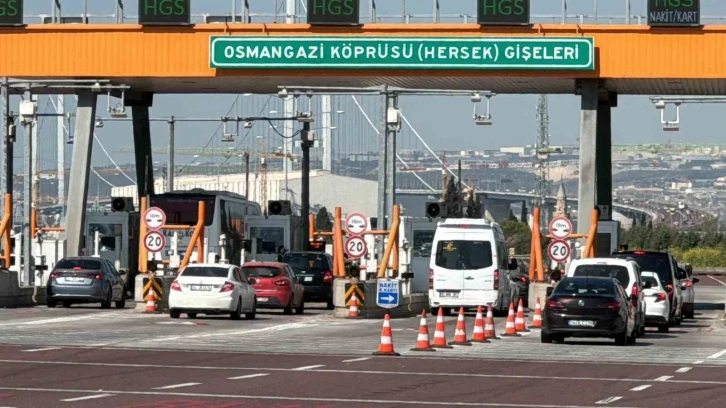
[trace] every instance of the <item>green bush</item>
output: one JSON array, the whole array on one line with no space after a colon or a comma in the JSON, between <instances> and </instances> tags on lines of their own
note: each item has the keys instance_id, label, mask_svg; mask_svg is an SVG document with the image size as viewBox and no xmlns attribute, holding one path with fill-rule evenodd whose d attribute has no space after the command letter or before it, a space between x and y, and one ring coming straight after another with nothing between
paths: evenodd
<instances>
[{"instance_id":1,"label":"green bush","mask_svg":"<svg viewBox=\"0 0 726 408\"><path fill-rule=\"evenodd\" d=\"M695 267L704 267L709 268L726 267L726 252L721 248L694 248L685 250L677 248L671 250L673 254L680 262L689 263Z\"/></svg>"}]
</instances>

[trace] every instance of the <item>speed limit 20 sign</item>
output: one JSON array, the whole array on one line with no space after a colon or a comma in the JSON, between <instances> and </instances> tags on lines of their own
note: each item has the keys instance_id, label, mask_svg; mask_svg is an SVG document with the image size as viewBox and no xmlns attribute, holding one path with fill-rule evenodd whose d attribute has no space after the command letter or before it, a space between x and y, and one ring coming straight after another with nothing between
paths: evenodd
<instances>
[{"instance_id":1,"label":"speed limit 20 sign","mask_svg":"<svg viewBox=\"0 0 726 408\"><path fill-rule=\"evenodd\" d=\"M144 240L144 245L147 251L153 253L157 253L162 251L166 246L166 241L165 237L161 232L157 231L150 231L145 235Z\"/></svg>"},{"instance_id":2,"label":"speed limit 20 sign","mask_svg":"<svg viewBox=\"0 0 726 408\"><path fill-rule=\"evenodd\" d=\"M555 262L560 263L566 262L570 256L570 247L569 243L563 240L554 240L549 243L548 249L548 254L550 259Z\"/></svg>"},{"instance_id":3,"label":"speed limit 20 sign","mask_svg":"<svg viewBox=\"0 0 726 408\"><path fill-rule=\"evenodd\" d=\"M365 256L367 252L367 246L363 238L359 236L353 236L346 239L344 247L346 253L350 259L356 259L361 258Z\"/></svg>"}]
</instances>

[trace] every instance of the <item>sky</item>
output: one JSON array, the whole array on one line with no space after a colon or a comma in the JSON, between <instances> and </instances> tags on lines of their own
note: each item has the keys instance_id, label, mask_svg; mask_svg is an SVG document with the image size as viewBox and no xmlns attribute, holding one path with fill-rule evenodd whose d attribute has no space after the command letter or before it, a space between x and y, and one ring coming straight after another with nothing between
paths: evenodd
<instances>
[{"instance_id":1,"label":"sky","mask_svg":"<svg viewBox=\"0 0 726 408\"><path fill-rule=\"evenodd\" d=\"M433 149L490 149L504 146L532 144L536 141L537 124L534 116L538 95L499 95L492 99L491 109L495 125L489 127L475 126L471 118L471 103L468 98L438 97L410 97L402 99L400 107ZM673 141L716 143L723 142L722 122L716 119L723 116L726 105L684 105L681 110L681 132L662 132L660 116L647 96L620 96L618 107L613 110L613 143L655 143L666 142L670 136ZM169 116L218 117L226 114L237 95L181 96L161 95L155 97L151 115L157 117ZM577 96L554 95L549 97L551 145L575 144L580 125L580 100ZM131 124L106 124L104 128L98 130L98 137L119 164L133 161L133 155L112 152L132 144ZM218 124L181 124L176 129L177 146L201 147L218 128ZM210 13L222 14L231 12L232 0L193 0L193 14ZM441 14L476 14L475 0L441 0ZM618 16L622 21L626 0L598 0L598 16ZM559 15L562 5L559 0L532 0L532 15ZM703 16L726 16L726 0L701 0ZM113 13L116 0L87 0L90 15L108 15ZM252 13L272 13L276 2L282 14L285 0L249 0ZM568 13L593 15L595 0L568 0ZM51 14L51 1L26 0L26 15ZM409 14L431 14L432 0L406 0L406 9ZM378 15L401 14L402 0L378 0ZM152 129L152 142L155 147L165 147L167 127L163 124L153 124ZM84 0L62 0L63 15L80 15L83 11ZM49 168L55 160L55 142L52 147L41 146L43 168ZM42 143L52 143L55 133L54 126L44 125L41 129ZM631 10L634 15L645 15L646 0L632 0ZM94 148L93 162L96 166L109 164L108 159L98 148ZM126 15L136 15L137 0L124 0L126 4ZM362 5L361 20L366 21L368 0L360 0ZM106 99L102 97L99 101L99 113L106 111ZM11 102L13 110L17 110L17 97ZM178 162L183 163L191 158L179 157ZM21 151L20 143L16 148L16 155ZM545 22L534 17L533 22ZM237 0L237 11L242 8ZM298 1L298 11L303 11Z\"/></svg>"}]
</instances>

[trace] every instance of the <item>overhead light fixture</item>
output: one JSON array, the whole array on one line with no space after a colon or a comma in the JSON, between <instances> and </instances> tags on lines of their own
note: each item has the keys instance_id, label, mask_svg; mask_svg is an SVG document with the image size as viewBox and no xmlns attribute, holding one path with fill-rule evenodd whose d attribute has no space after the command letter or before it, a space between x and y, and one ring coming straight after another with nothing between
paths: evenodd
<instances>
[{"instance_id":1,"label":"overhead light fixture","mask_svg":"<svg viewBox=\"0 0 726 408\"><path fill-rule=\"evenodd\" d=\"M253 127L253 122L251 121L246 121L244 124L244 128L247 129L249 129Z\"/></svg>"},{"instance_id":2,"label":"overhead light fixture","mask_svg":"<svg viewBox=\"0 0 726 408\"><path fill-rule=\"evenodd\" d=\"M286 88L282 88L278 93L278 97L282 99L286 99L289 95L289 94Z\"/></svg>"},{"instance_id":3,"label":"overhead light fixture","mask_svg":"<svg viewBox=\"0 0 726 408\"><path fill-rule=\"evenodd\" d=\"M666 106L666 105L665 101L661 100L660 100L655 103L655 108L658 110L664 110Z\"/></svg>"},{"instance_id":4,"label":"overhead light fixture","mask_svg":"<svg viewBox=\"0 0 726 408\"><path fill-rule=\"evenodd\" d=\"M310 123L314 122L314 120L311 112L299 112L297 116L297 121L301 123Z\"/></svg>"},{"instance_id":5,"label":"overhead light fixture","mask_svg":"<svg viewBox=\"0 0 726 408\"><path fill-rule=\"evenodd\" d=\"M117 107L113 108L110 114L111 118L127 118L128 116L126 112L124 107Z\"/></svg>"},{"instance_id":6,"label":"overhead light fixture","mask_svg":"<svg viewBox=\"0 0 726 408\"><path fill-rule=\"evenodd\" d=\"M100 82L97 82L91 86L91 91L96 93L100 93L101 91L101 86Z\"/></svg>"},{"instance_id":7,"label":"overhead light fixture","mask_svg":"<svg viewBox=\"0 0 726 408\"><path fill-rule=\"evenodd\" d=\"M102 119L99 117L98 119L97 117L95 124L95 128L102 128L104 127L104 123Z\"/></svg>"},{"instance_id":8,"label":"overhead light fixture","mask_svg":"<svg viewBox=\"0 0 726 408\"><path fill-rule=\"evenodd\" d=\"M481 98L477 93L471 98L474 105L474 109L473 118L476 125L483 126L488 126L493 124L492 117L490 110L490 101L491 95L489 94L485 95L486 99L486 110L485 114L481 115L477 113L477 98L480 102Z\"/></svg>"},{"instance_id":9,"label":"overhead light fixture","mask_svg":"<svg viewBox=\"0 0 726 408\"><path fill-rule=\"evenodd\" d=\"M480 94L478 93L471 95L471 102L473 103L477 103L481 102L482 99Z\"/></svg>"}]
</instances>

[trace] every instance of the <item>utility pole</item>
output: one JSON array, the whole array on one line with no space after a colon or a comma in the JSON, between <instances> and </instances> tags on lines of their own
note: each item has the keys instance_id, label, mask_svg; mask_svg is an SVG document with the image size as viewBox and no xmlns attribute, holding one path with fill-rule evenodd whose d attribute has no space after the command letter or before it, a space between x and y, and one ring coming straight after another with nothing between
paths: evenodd
<instances>
[{"instance_id":1,"label":"utility pole","mask_svg":"<svg viewBox=\"0 0 726 408\"><path fill-rule=\"evenodd\" d=\"M32 246L31 218L33 194L32 182L33 176L33 151L32 134L35 123L35 116L23 118L25 138L24 144L23 199L22 243L22 256L21 260L23 272L20 278L20 283L29 286L33 285L32 272L31 268ZM29 92L25 92L24 102L35 103L35 97Z\"/></svg>"},{"instance_id":2,"label":"utility pole","mask_svg":"<svg viewBox=\"0 0 726 408\"><path fill-rule=\"evenodd\" d=\"M249 183L250 161L250 157L249 152L245 152L243 156L244 156L245 168L245 197L249 200L251 196L249 190Z\"/></svg>"},{"instance_id":3,"label":"utility pole","mask_svg":"<svg viewBox=\"0 0 726 408\"><path fill-rule=\"evenodd\" d=\"M13 153L13 145L11 140L11 136L9 128L11 124L11 120L9 116L9 100L8 77L2 77L1 92L2 113L0 113L0 135L2 135L2 142L0 145L0 201L4 212L5 201L5 194L13 194L13 167L12 163ZM5 248L5 251L10 251L10 248Z\"/></svg>"},{"instance_id":4,"label":"utility pole","mask_svg":"<svg viewBox=\"0 0 726 408\"><path fill-rule=\"evenodd\" d=\"M540 95L538 101L536 115L538 123L538 140L536 144L537 163L538 165L536 176L537 185L536 186L536 206L540 208L541 224L543 228L548 228L548 214L545 208L546 200L550 193L549 182L549 146L550 142L549 127L548 104L548 99L547 95Z\"/></svg>"},{"instance_id":5,"label":"utility pole","mask_svg":"<svg viewBox=\"0 0 726 408\"><path fill-rule=\"evenodd\" d=\"M58 204L62 206L62 211L61 218L65 217L65 153L65 126L64 119L65 110L64 106L65 100L65 95L58 95L57 100L57 113L60 115L56 117L57 129L57 133L56 137L57 141L57 193Z\"/></svg>"},{"instance_id":6,"label":"utility pole","mask_svg":"<svg viewBox=\"0 0 726 408\"><path fill-rule=\"evenodd\" d=\"M166 185L167 189L167 192L172 192L174 189L175 158L175 148L174 144L175 140L175 121L174 116L171 116L168 122L169 124L169 137L168 144L169 144L167 172L167 181Z\"/></svg>"},{"instance_id":7,"label":"utility pole","mask_svg":"<svg viewBox=\"0 0 726 408\"><path fill-rule=\"evenodd\" d=\"M310 149L312 142L310 135L310 122L303 122L303 128L301 134L301 148L302 152L301 175L301 214L303 227L300 242L303 246L301 246L300 250L307 250L304 246L308 241L307 234L309 230L310 196ZM312 115L312 112L307 112L311 115Z\"/></svg>"}]
</instances>

